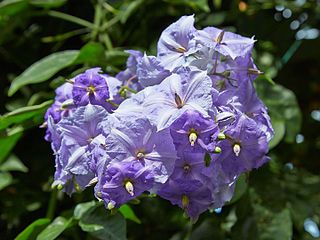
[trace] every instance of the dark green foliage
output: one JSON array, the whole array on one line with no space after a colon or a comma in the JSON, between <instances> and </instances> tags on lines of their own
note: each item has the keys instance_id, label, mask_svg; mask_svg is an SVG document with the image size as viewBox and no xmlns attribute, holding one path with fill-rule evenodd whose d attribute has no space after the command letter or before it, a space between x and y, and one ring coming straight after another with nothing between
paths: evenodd
<instances>
[{"instance_id":1,"label":"dark green foliage","mask_svg":"<svg viewBox=\"0 0 320 240\"><path fill-rule=\"evenodd\" d=\"M319 174L320 122L311 117L311 111L319 110L320 102L320 67L319 52L320 38L308 39L295 39L297 32L304 29L319 27L320 4L315 1L290 1L186 0L109 0L76 1L66 0L5 0L0 3L0 90L0 212L0 239L111 239L196 240L205 239L228 240L308 240L314 239L304 228L304 220L310 217L319 227L320 221L320 178ZM224 206L220 214L210 211L203 213L195 224L183 217L183 211L167 201L154 196L140 195L138 201L131 201L112 213L94 199L92 187L80 194L76 193L71 197L51 188L54 170L54 158L49 144L43 140L45 130L37 128L43 121L44 113L54 97L54 89L69 79L91 67L102 67L104 72L113 76L124 68L128 54L124 53L124 49L135 49L155 55L157 40L166 27L181 16L195 14L197 28L215 26L247 36L255 35L256 42L253 56L258 67L264 73L254 82L259 96L268 108L276 135L270 143L270 153L271 161L260 168L240 177L237 183L234 198ZM275 10L275 5L290 9L293 15L287 19L282 16L282 12ZM300 26L294 30L289 28L293 20L300 20ZM208 165L214 163L205 157L204 162ZM297 134L301 134L300 141L296 141Z\"/></svg>"}]
</instances>

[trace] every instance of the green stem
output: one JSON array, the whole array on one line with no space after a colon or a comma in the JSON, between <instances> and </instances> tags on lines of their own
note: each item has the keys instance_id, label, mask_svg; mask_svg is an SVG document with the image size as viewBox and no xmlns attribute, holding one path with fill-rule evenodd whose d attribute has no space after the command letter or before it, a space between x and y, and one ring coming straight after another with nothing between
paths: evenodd
<instances>
[{"instance_id":1,"label":"green stem","mask_svg":"<svg viewBox=\"0 0 320 240\"><path fill-rule=\"evenodd\" d=\"M136 91L127 87L121 86L119 87L121 88L131 92L135 94L138 93Z\"/></svg>"},{"instance_id":2,"label":"green stem","mask_svg":"<svg viewBox=\"0 0 320 240\"><path fill-rule=\"evenodd\" d=\"M90 22L74 16L64 13L52 10L50 10L49 12L48 10L48 15L54 17L58 18L71 22L78 24L91 29L93 30L97 27L95 25Z\"/></svg>"},{"instance_id":3,"label":"green stem","mask_svg":"<svg viewBox=\"0 0 320 240\"><path fill-rule=\"evenodd\" d=\"M106 101L112 105L116 107L119 107L119 105L115 103L108 99Z\"/></svg>"},{"instance_id":4,"label":"green stem","mask_svg":"<svg viewBox=\"0 0 320 240\"><path fill-rule=\"evenodd\" d=\"M46 218L48 218L52 220L54 216L54 212L56 207L57 195L57 191L59 191L55 188L54 188L51 193L51 197L50 198L48 207L46 215Z\"/></svg>"},{"instance_id":5,"label":"green stem","mask_svg":"<svg viewBox=\"0 0 320 240\"><path fill-rule=\"evenodd\" d=\"M98 1L95 7L94 24L95 28L92 32L91 35L91 39L93 42L96 38L98 34L101 22L102 11L101 6L101 1Z\"/></svg>"}]
</instances>

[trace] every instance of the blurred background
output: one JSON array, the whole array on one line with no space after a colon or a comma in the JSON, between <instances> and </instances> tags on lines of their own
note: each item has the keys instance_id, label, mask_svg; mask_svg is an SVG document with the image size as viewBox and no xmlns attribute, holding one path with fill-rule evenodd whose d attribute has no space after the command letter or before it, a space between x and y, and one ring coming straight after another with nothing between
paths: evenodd
<instances>
[{"instance_id":1,"label":"blurred background","mask_svg":"<svg viewBox=\"0 0 320 240\"><path fill-rule=\"evenodd\" d=\"M320 145L320 0L269 1L265 0L249 1L229 0L91 0L5 0L0 2L0 196L0 239L14 239L20 233L18 239L35 239L40 232L43 239L112 239L91 230L74 213L75 205L94 200L92 188L70 196L51 188L54 170L54 157L49 143L43 139L46 130L40 128L45 111L52 103L55 88L87 68L99 66L107 73L112 76L124 69L128 55L122 50L131 49L143 51L150 55L156 55L156 45L162 31L183 15L195 14L195 27L200 29L211 25L249 37L254 35L256 40L253 57L258 68L265 73L255 80L255 86L259 96L268 108L276 134L271 142L269 155L272 160L246 177L242 176L238 181L233 200L221 209L203 213L195 224L183 217L183 211L168 201L155 197L141 197L140 202L132 202L124 212L125 220L118 223L127 239L189 239L242 240L246 239L281 240L299 240L320 239L319 225L320 221L320 161L319 157ZM99 214L94 212L86 218L93 222L108 221L101 210Z\"/></svg>"}]
</instances>

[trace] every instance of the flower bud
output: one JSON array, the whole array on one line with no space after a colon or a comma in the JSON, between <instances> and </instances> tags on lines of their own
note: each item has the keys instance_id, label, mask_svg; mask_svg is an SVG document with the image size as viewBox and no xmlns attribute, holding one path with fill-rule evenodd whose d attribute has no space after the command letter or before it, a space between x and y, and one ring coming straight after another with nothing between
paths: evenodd
<instances>
[{"instance_id":1,"label":"flower bud","mask_svg":"<svg viewBox=\"0 0 320 240\"><path fill-rule=\"evenodd\" d=\"M215 146L214 154L215 153L220 153L222 151L220 147Z\"/></svg>"},{"instance_id":2,"label":"flower bud","mask_svg":"<svg viewBox=\"0 0 320 240\"><path fill-rule=\"evenodd\" d=\"M218 136L219 141L220 140L224 140L226 137L224 133L219 133Z\"/></svg>"},{"instance_id":3,"label":"flower bud","mask_svg":"<svg viewBox=\"0 0 320 240\"><path fill-rule=\"evenodd\" d=\"M109 202L107 206L108 209L110 210L114 208L115 207L113 203L111 202Z\"/></svg>"}]
</instances>

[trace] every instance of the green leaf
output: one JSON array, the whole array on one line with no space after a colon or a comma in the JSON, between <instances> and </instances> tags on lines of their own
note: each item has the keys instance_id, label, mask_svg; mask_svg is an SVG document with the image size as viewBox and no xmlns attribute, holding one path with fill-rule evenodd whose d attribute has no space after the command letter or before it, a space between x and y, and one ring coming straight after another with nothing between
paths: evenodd
<instances>
[{"instance_id":1,"label":"green leaf","mask_svg":"<svg viewBox=\"0 0 320 240\"><path fill-rule=\"evenodd\" d=\"M37 234L41 231L50 223L50 219L46 218L42 218L35 221L31 224L18 235L15 239L16 240L32 240L36 238Z\"/></svg>"},{"instance_id":2,"label":"green leaf","mask_svg":"<svg viewBox=\"0 0 320 240\"><path fill-rule=\"evenodd\" d=\"M26 0L5 0L0 3L0 15L6 15L11 16L19 12L25 8L28 4Z\"/></svg>"},{"instance_id":3,"label":"green leaf","mask_svg":"<svg viewBox=\"0 0 320 240\"><path fill-rule=\"evenodd\" d=\"M38 235L37 240L51 240L55 239L66 229L71 225L72 219L71 217L69 220L68 220L63 217L59 216L60 217L55 218L53 222L50 224Z\"/></svg>"},{"instance_id":4,"label":"green leaf","mask_svg":"<svg viewBox=\"0 0 320 240\"><path fill-rule=\"evenodd\" d=\"M14 123L17 124L29 119L40 115L42 117L48 107L52 104L53 100L49 100L39 105L29 106L17 109L17 110L10 112L6 114L0 118L0 129L3 129L9 126Z\"/></svg>"},{"instance_id":5,"label":"green leaf","mask_svg":"<svg viewBox=\"0 0 320 240\"><path fill-rule=\"evenodd\" d=\"M141 224L141 223L140 219L136 216L134 212L129 205L125 204L123 205L119 208L119 210L124 217L125 219L129 219L139 224Z\"/></svg>"},{"instance_id":6,"label":"green leaf","mask_svg":"<svg viewBox=\"0 0 320 240\"><path fill-rule=\"evenodd\" d=\"M127 20L138 7L143 3L144 3L144 0L137 0L129 2L129 4L123 4L122 7L121 17L120 19L121 23L125 23Z\"/></svg>"},{"instance_id":7,"label":"green leaf","mask_svg":"<svg viewBox=\"0 0 320 240\"><path fill-rule=\"evenodd\" d=\"M0 172L0 190L1 190L8 186L12 183L13 180L11 174L7 172Z\"/></svg>"},{"instance_id":8,"label":"green leaf","mask_svg":"<svg viewBox=\"0 0 320 240\"><path fill-rule=\"evenodd\" d=\"M120 213L114 214L116 215L111 215L109 211L106 210L104 206L100 205L92 207L82 215L82 217L79 222L79 226L83 229L81 230L89 232L94 236L99 239L108 240L126 240L126 223L123 217Z\"/></svg>"},{"instance_id":9,"label":"green leaf","mask_svg":"<svg viewBox=\"0 0 320 240\"><path fill-rule=\"evenodd\" d=\"M299 132L301 127L302 119L302 115L294 93L290 90L278 84L272 85L263 79L257 79L254 83L259 97L264 103L268 107L268 111L273 122L279 122L281 121L285 123L285 141L290 142L294 142L296 136ZM281 126L278 130L278 135L282 135L281 130L282 132ZM279 139L276 140L279 141Z\"/></svg>"},{"instance_id":10,"label":"green leaf","mask_svg":"<svg viewBox=\"0 0 320 240\"><path fill-rule=\"evenodd\" d=\"M68 1L66 0L30 0L29 2L30 4L38 7L51 8L59 7L63 5Z\"/></svg>"},{"instance_id":11,"label":"green leaf","mask_svg":"<svg viewBox=\"0 0 320 240\"><path fill-rule=\"evenodd\" d=\"M91 208L95 206L96 206L96 201L89 201L91 202L81 203L79 204L75 207L74 212L74 218L77 220L81 219L81 218L83 215L85 213Z\"/></svg>"},{"instance_id":12,"label":"green leaf","mask_svg":"<svg viewBox=\"0 0 320 240\"><path fill-rule=\"evenodd\" d=\"M120 66L126 63L127 59L129 55L129 54L125 52L121 49L113 49L115 50L107 51L105 53L106 61L114 66Z\"/></svg>"},{"instance_id":13,"label":"green leaf","mask_svg":"<svg viewBox=\"0 0 320 240\"><path fill-rule=\"evenodd\" d=\"M283 138L285 134L285 121L276 119L277 118L273 118L272 120L271 118L271 123L273 127L275 133L274 137L270 140L269 145L269 149L271 149L275 147Z\"/></svg>"},{"instance_id":14,"label":"green leaf","mask_svg":"<svg viewBox=\"0 0 320 240\"><path fill-rule=\"evenodd\" d=\"M16 78L13 81L8 92L8 96L12 96L15 92L23 86L29 84L39 83L47 80L60 70L72 64L79 54L79 50L68 50L54 53L38 61L33 64L28 68L20 75Z\"/></svg>"},{"instance_id":15,"label":"green leaf","mask_svg":"<svg viewBox=\"0 0 320 240\"><path fill-rule=\"evenodd\" d=\"M13 171L28 172L28 168L22 163L18 157L12 154L11 154L7 160L1 165L0 166L0 170L3 171Z\"/></svg>"},{"instance_id":16,"label":"green leaf","mask_svg":"<svg viewBox=\"0 0 320 240\"><path fill-rule=\"evenodd\" d=\"M265 240L277 240L292 239L292 223L290 215L290 211L286 208L279 212L275 213L271 212L262 206L258 205L254 205L254 210L257 226L257 233L258 239Z\"/></svg>"},{"instance_id":17,"label":"green leaf","mask_svg":"<svg viewBox=\"0 0 320 240\"><path fill-rule=\"evenodd\" d=\"M198 11L200 10L205 12L209 12L210 10L208 4L206 0L163 0L171 4L183 5L189 7L191 7L194 11Z\"/></svg>"},{"instance_id":18,"label":"green leaf","mask_svg":"<svg viewBox=\"0 0 320 240\"><path fill-rule=\"evenodd\" d=\"M80 52L76 59L74 60L73 64L84 63L92 63L102 65L100 64L106 63L106 59L104 51L105 51L104 47L101 44L93 42L90 42L81 48Z\"/></svg>"},{"instance_id":19,"label":"green leaf","mask_svg":"<svg viewBox=\"0 0 320 240\"><path fill-rule=\"evenodd\" d=\"M1 148L0 155L0 164L6 157L10 152L15 145L16 143L22 135L22 132L18 132L8 136L1 136L0 134L0 150Z\"/></svg>"}]
</instances>

